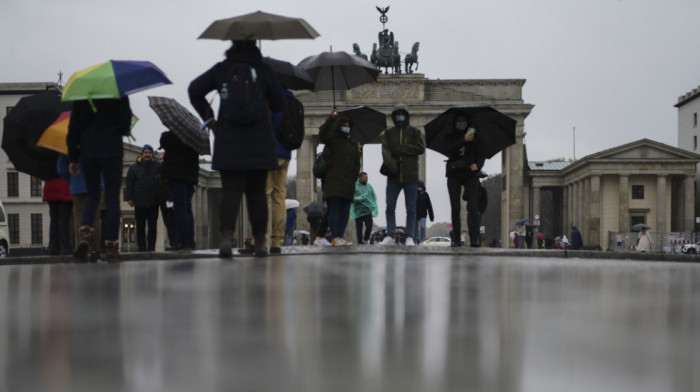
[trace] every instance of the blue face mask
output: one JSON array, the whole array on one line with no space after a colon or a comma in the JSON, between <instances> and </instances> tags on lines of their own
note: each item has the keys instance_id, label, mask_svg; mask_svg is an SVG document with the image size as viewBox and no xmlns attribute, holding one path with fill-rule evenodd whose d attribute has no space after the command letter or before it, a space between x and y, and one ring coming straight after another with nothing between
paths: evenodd
<instances>
[{"instance_id":1,"label":"blue face mask","mask_svg":"<svg viewBox=\"0 0 700 392\"><path fill-rule=\"evenodd\" d=\"M398 122L404 122L406 120L406 116L398 115L396 116L395 117L395 121Z\"/></svg>"},{"instance_id":2,"label":"blue face mask","mask_svg":"<svg viewBox=\"0 0 700 392\"><path fill-rule=\"evenodd\" d=\"M350 133L351 129L350 127L341 127L340 129L343 133L348 134Z\"/></svg>"},{"instance_id":3,"label":"blue face mask","mask_svg":"<svg viewBox=\"0 0 700 392\"><path fill-rule=\"evenodd\" d=\"M455 124L455 128L460 131L463 131L467 129L468 125L468 123L466 122L458 122Z\"/></svg>"}]
</instances>

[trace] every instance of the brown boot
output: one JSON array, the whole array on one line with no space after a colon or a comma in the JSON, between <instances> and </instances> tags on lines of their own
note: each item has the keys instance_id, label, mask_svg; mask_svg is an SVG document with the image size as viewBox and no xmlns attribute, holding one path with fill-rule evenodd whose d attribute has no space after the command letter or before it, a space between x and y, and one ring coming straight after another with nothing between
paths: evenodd
<instances>
[{"instance_id":1,"label":"brown boot","mask_svg":"<svg viewBox=\"0 0 700 392\"><path fill-rule=\"evenodd\" d=\"M111 262L115 262L120 261L123 259L120 253L119 242L118 240L116 241L105 241L105 257L107 261Z\"/></svg>"},{"instance_id":2,"label":"brown boot","mask_svg":"<svg viewBox=\"0 0 700 392\"><path fill-rule=\"evenodd\" d=\"M74 258L81 262L86 262L90 247L90 243L94 230L93 228L89 226L84 225L79 227L78 234L78 245L75 250L73 254Z\"/></svg>"},{"instance_id":3,"label":"brown boot","mask_svg":"<svg viewBox=\"0 0 700 392\"><path fill-rule=\"evenodd\" d=\"M233 233L231 229L225 229L220 232L221 238L219 250L219 257L224 258L228 258L232 257L232 245Z\"/></svg>"}]
</instances>

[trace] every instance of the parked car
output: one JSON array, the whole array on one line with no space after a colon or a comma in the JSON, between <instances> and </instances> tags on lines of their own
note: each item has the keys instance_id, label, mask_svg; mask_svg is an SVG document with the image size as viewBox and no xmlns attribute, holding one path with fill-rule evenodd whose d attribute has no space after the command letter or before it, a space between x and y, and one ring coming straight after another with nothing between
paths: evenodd
<instances>
[{"instance_id":1,"label":"parked car","mask_svg":"<svg viewBox=\"0 0 700 392\"><path fill-rule=\"evenodd\" d=\"M7 218L2 202L0 202L0 259L7 257L9 254L9 232Z\"/></svg>"},{"instance_id":2,"label":"parked car","mask_svg":"<svg viewBox=\"0 0 700 392\"><path fill-rule=\"evenodd\" d=\"M698 248L700 248L700 242L698 242L694 244L685 244L681 247L681 251L682 253L693 254L697 254L698 252Z\"/></svg>"},{"instance_id":3,"label":"parked car","mask_svg":"<svg viewBox=\"0 0 700 392\"><path fill-rule=\"evenodd\" d=\"M452 244L450 238L446 237L432 237L422 242L420 245L425 246L431 246L448 247Z\"/></svg>"}]
</instances>

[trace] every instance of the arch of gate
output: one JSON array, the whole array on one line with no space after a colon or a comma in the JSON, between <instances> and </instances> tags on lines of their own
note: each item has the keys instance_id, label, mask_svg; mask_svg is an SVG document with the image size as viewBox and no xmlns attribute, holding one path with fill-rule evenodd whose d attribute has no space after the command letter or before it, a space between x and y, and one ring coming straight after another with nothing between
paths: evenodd
<instances>
[{"instance_id":1,"label":"arch of gate","mask_svg":"<svg viewBox=\"0 0 700 392\"><path fill-rule=\"evenodd\" d=\"M525 79L430 80L421 74L409 75L381 75L376 83L360 86L347 91L335 91L335 100L339 111L362 105L366 105L389 115L394 105L402 102L408 105L411 116L411 124L423 130L425 124L453 105L474 104L489 104L517 121L516 136L516 144L508 148L502 155L502 173L504 177L502 204L502 239L506 236L510 220L518 219L525 213L523 200L525 151L523 141L525 135L524 128L524 120L531 111L534 106L523 102L522 91ZM302 207L317 199L316 181L311 172L318 144L318 129L326 119L332 106L333 98L331 90L318 92L301 92L296 96L305 106L305 125L306 137L301 147L297 152L297 197ZM425 154L420 162L420 174L422 179L426 179ZM299 228L308 229L306 219L298 219Z\"/></svg>"}]
</instances>

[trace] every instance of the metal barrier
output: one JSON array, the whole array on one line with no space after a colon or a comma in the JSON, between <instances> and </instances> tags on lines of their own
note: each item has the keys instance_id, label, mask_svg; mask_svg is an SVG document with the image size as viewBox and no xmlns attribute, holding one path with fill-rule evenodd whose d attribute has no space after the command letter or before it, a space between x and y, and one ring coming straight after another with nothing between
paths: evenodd
<instances>
[{"instance_id":1,"label":"metal barrier","mask_svg":"<svg viewBox=\"0 0 700 392\"><path fill-rule=\"evenodd\" d=\"M653 242L652 253L681 253L681 247L685 244L695 243L696 232L665 232L661 233L655 232L648 232ZM608 249L617 252L636 252L637 241L639 237L640 232L631 232L623 233L610 231L608 237Z\"/></svg>"}]
</instances>

